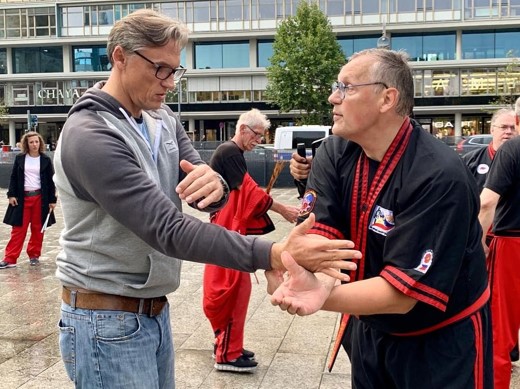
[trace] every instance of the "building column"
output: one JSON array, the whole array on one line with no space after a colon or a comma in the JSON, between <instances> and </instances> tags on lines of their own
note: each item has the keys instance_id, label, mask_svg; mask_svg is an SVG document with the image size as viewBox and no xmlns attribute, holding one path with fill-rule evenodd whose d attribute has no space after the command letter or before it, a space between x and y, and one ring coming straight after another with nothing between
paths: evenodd
<instances>
[{"instance_id":1,"label":"building column","mask_svg":"<svg viewBox=\"0 0 520 389\"><path fill-rule=\"evenodd\" d=\"M454 135L458 137L462 136L462 114L460 113L455 113L455 118L454 129L455 133Z\"/></svg>"},{"instance_id":2,"label":"building column","mask_svg":"<svg viewBox=\"0 0 520 389\"><path fill-rule=\"evenodd\" d=\"M188 131L193 132L195 135L195 119L191 118L188 121Z\"/></svg>"},{"instance_id":3,"label":"building column","mask_svg":"<svg viewBox=\"0 0 520 389\"><path fill-rule=\"evenodd\" d=\"M16 138L15 125L15 121L12 119L10 119L8 125L9 123L9 145L14 146L15 146L16 142L17 142Z\"/></svg>"}]
</instances>

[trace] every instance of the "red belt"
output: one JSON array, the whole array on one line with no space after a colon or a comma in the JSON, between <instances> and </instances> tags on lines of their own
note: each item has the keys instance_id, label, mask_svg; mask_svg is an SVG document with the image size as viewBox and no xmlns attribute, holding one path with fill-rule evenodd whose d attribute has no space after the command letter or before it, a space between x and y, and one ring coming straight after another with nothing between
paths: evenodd
<instances>
[{"instance_id":1,"label":"red belt","mask_svg":"<svg viewBox=\"0 0 520 389\"><path fill-rule=\"evenodd\" d=\"M122 296L100 293L83 289L75 288L63 287L62 292L62 300L73 308L97 310L110 310L130 312L140 314L145 314L151 317L156 316L161 313L168 300L165 295L157 298L137 298Z\"/></svg>"}]
</instances>

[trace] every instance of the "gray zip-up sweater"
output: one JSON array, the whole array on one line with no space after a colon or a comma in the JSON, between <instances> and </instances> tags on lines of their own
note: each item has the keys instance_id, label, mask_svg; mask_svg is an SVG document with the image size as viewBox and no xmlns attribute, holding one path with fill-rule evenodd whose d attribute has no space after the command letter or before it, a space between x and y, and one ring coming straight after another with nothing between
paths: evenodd
<instances>
[{"instance_id":1,"label":"gray zip-up sweater","mask_svg":"<svg viewBox=\"0 0 520 389\"><path fill-rule=\"evenodd\" d=\"M116 100L101 90L103 83L98 83L84 94L72 108L60 136L54 158L55 180L63 212L64 226L60 239L62 250L57 258L57 276L65 286L73 286L100 292L141 298L162 296L173 291L179 286L181 262L178 258L198 262L210 263L247 272L269 268L271 242L253 237L246 237L211 224L202 222L181 212L181 202L174 189L184 174L179 168L179 161L184 159L196 164L203 163L175 114L166 106L156 111L144 111L143 118L151 135L150 147L141 134L137 125Z\"/></svg>"}]
</instances>

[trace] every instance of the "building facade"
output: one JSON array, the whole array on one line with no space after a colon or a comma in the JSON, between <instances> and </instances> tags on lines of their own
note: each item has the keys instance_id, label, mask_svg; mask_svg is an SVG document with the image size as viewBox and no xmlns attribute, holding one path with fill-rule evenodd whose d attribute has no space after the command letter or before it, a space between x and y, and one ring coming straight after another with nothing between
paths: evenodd
<instances>
[{"instance_id":1,"label":"building facade","mask_svg":"<svg viewBox=\"0 0 520 389\"><path fill-rule=\"evenodd\" d=\"M189 135L195 140L225 140L233 135L236 120L243 111L256 107L267 113L275 127L296 121L295 113L280 113L265 100L266 74L277 24L295 13L300 0L128 1L37 0L24 1L2 0L0 4L0 99L9 110L0 123L0 139L13 146L25 131L37 121L37 128L49 145L56 141L71 105L93 84L108 77L111 66L106 54L106 38L115 21L140 8L151 8L184 21L192 31L190 42L182 53L181 62L188 70L177 89L166 98L173 111L178 111ZM488 133L491 113L499 96L513 98L520 95L520 72L515 65L520 51L520 0L319 0L319 5L330 21L346 57L359 50L376 46L384 24L392 49L405 49L410 56L414 74L415 90L415 116L429 132L440 137Z\"/></svg>"}]
</instances>

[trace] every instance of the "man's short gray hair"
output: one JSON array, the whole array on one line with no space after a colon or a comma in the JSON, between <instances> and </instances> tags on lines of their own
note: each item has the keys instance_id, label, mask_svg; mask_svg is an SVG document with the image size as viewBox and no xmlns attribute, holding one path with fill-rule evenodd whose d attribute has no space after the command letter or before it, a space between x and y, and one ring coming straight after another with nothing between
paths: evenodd
<instances>
[{"instance_id":1,"label":"man's short gray hair","mask_svg":"<svg viewBox=\"0 0 520 389\"><path fill-rule=\"evenodd\" d=\"M188 41L189 29L183 22L168 17L150 9L140 9L130 14L116 22L108 37L107 50L107 55L112 65L113 63L112 55L116 46L120 46L127 52L131 53L137 50L149 47L161 47L166 45L172 41L176 42L180 52L186 45Z\"/></svg>"},{"instance_id":2,"label":"man's short gray hair","mask_svg":"<svg viewBox=\"0 0 520 389\"><path fill-rule=\"evenodd\" d=\"M403 50L396 51L385 49L372 48L361 51L354 54L350 57L350 60L358 57L367 55L375 59L367 72L371 78L369 82L382 82L388 87L392 87L397 89L399 93L398 101L395 109L398 114L404 116L411 115L414 105L414 87L412 71L408 63L409 55Z\"/></svg>"},{"instance_id":3,"label":"man's short gray hair","mask_svg":"<svg viewBox=\"0 0 520 389\"><path fill-rule=\"evenodd\" d=\"M264 129L264 131L268 129L271 124L266 115L262 114L258 109L254 108L242 114L241 114L237 122L236 131L237 133L239 130L241 125L244 124L252 128L256 127L260 127Z\"/></svg>"}]
</instances>

